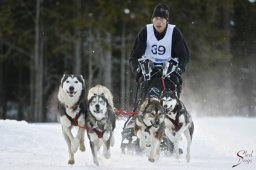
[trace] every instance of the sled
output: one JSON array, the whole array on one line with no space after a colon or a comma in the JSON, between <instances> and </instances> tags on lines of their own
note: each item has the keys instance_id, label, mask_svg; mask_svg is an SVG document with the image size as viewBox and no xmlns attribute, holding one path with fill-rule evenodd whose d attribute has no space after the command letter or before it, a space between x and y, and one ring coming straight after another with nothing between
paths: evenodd
<instances>
[{"instance_id":1,"label":"sled","mask_svg":"<svg viewBox=\"0 0 256 170\"><path fill-rule=\"evenodd\" d=\"M142 58L138 59L138 62L140 66L140 70L142 74L142 77L137 77L136 79L137 85L135 99L134 108L132 112L127 112L116 108L115 111L116 115L121 115L127 117L128 117L124 124L121 135L122 135L121 148L123 154L127 153L128 152L134 152L140 155L141 151L141 150L139 146L139 142L136 135L134 133L135 122L135 118L138 113L136 111L139 104L142 100L143 99L142 94L142 88L144 85L143 83L151 79L154 75L152 71L152 67L158 69L158 72L162 74L162 86L164 90L165 88L165 78L167 78L171 73L175 71L178 65L178 60L176 59L172 59L168 62L161 64L153 64L147 57L143 56ZM174 147L171 141L164 135L160 145L160 151L164 152L165 156L169 156L173 153ZM142 79L144 80L140 80L140 78Z\"/></svg>"}]
</instances>

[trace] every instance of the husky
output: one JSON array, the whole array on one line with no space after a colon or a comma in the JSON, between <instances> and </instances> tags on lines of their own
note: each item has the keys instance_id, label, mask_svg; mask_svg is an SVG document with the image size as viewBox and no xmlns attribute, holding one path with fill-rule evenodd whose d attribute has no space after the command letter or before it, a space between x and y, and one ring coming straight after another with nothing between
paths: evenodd
<instances>
[{"instance_id":1,"label":"husky","mask_svg":"<svg viewBox=\"0 0 256 170\"><path fill-rule=\"evenodd\" d=\"M58 99L58 119L61 125L64 138L68 146L69 158L68 164L75 164L74 155L77 150L80 145L80 151L85 151L84 138L85 129L84 129L87 112L86 103L84 96L85 94L85 81L82 75L78 75L64 74L61 80L57 97ZM78 126L78 130L76 136L73 136L71 130L73 126Z\"/></svg>"},{"instance_id":2,"label":"husky","mask_svg":"<svg viewBox=\"0 0 256 170\"><path fill-rule=\"evenodd\" d=\"M164 120L165 114L164 109L160 103L160 101L156 99L146 99L139 108L139 112L135 119L135 123L134 132L139 140L139 146L143 151L146 147L150 147L150 152L148 158L149 162L155 162L156 158L159 156L160 150L160 144L163 138L165 126L164 124Z\"/></svg>"},{"instance_id":3,"label":"husky","mask_svg":"<svg viewBox=\"0 0 256 170\"><path fill-rule=\"evenodd\" d=\"M111 154L110 153L110 146L114 146L114 137L113 132L115 128L116 124L116 120L113 108L114 108L113 101L113 97L110 91L107 87L100 85L96 85L89 90L87 98L88 100L88 118L86 122L87 128L88 126L87 133L90 143L91 151L93 156L93 160L96 165L99 166L98 156L98 152L102 146L103 144L103 154L106 159L109 159Z\"/></svg>"},{"instance_id":4,"label":"husky","mask_svg":"<svg viewBox=\"0 0 256 170\"><path fill-rule=\"evenodd\" d=\"M97 95L101 95L104 94L104 96L113 110L114 110L113 98L112 94L108 88L102 85L99 84L95 86L90 89L88 93L87 99L90 100L93 96Z\"/></svg>"},{"instance_id":5,"label":"husky","mask_svg":"<svg viewBox=\"0 0 256 170\"><path fill-rule=\"evenodd\" d=\"M164 90L161 95L161 102L166 111L165 122L165 128L166 126L165 133L166 135L174 145L175 155L176 153L176 158L179 159L179 143L182 139L182 134L184 134L186 138L187 144L187 150L186 159L188 163L190 160L190 150L192 139L194 128L194 126L191 115L189 113L182 102L181 101L177 96L177 92L169 90Z\"/></svg>"}]
</instances>

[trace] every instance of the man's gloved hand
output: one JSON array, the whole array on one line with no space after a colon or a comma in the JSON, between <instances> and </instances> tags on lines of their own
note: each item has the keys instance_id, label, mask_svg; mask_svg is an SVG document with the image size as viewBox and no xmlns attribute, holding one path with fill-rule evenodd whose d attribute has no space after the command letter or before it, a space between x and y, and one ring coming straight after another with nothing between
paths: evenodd
<instances>
[{"instance_id":1,"label":"man's gloved hand","mask_svg":"<svg viewBox=\"0 0 256 170\"><path fill-rule=\"evenodd\" d=\"M174 60L171 60L169 61L170 65L178 66L178 61Z\"/></svg>"},{"instance_id":2,"label":"man's gloved hand","mask_svg":"<svg viewBox=\"0 0 256 170\"><path fill-rule=\"evenodd\" d=\"M136 72L137 74L141 72L141 69L139 65L136 70Z\"/></svg>"},{"instance_id":3,"label":"man's gloved hand","mask_svg":"<svg viewBox=\"0 0 256 170\"><path fill-rule=\"evenodd\" d=\"M175 71L177 74L181 76L184 71L179 67L177 67Z\"/></svg>"},{"instance_id":4,"label":"man's gloved hand","mask_svg":"<svg viewBox=\"0 0 256 170\"><path fill-rule=\"evenodd\" d=\"M138 68L136 70L136 82L140 82L141 80L140 81L141 77L143 77L141 70L141 69L138 65Z\"/></svg>"}]
</instances>

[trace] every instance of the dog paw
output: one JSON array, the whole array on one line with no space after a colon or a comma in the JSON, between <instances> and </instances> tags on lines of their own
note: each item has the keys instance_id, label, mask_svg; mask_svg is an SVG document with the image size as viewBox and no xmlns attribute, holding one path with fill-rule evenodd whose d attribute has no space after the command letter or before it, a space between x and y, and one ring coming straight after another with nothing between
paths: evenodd
<instances>
[{"instance_id":1,"label":"dog paw","mask_svg":"<svg viewBox=\"0 0 256 170\"><path fill-rule=\"evenodd\" d=\"M70 165L72 165L76 162L75 161L71 159L71 160L68 161L69 166Z\"/></svg>"},{"instance_id":2,"label":"dog paw","mask_svg":"<svg viewBox=\"0 0 256 170\"><path fill-rule=\"evenodd\" d=\"M110 146L113 147L115 143L115 140L113 135L110 140Z\"/></svg>"},{"instance_id":3,"label":"dog paw","mask_svg":"<svg viewBox=\"0 0 256 170\"><path fill-rule=\"evenodd\" d=\"M79 139L75 138L71 143L71 152L74 153L78 150L79 144Z\"/></svg>"},{"instance_id":4,"label":"dog paw","mask_svg":"<svg viewBox=\"0 0 256 170\"><path fill-rule=\"evenodd\" d=\"M107 151L105 151L104 154L103 154L106 159L109 159L111 155L109 150Z\"/></svg>"},{"instance_id":5,"label":"dog paw","mask_svg":"<svg viewBox=\"0 0 256 170\"><path fill-rule=\"evenodd\" d=\"M189 164L190 160L190 155L188 154L187 153L186 158L186 159Z\"/></svg>"},{"instance_id":6,"label":"dog paw","mask_svg":"<svg viewBox=\"0 0 256 170\"><path fill-rule=\"evenodd\" d=\"M141 142L140 140L139 145L141 150L144 150L146 147L146 143L145 142Z\"/></svg>"},{"instance_id":7,"label":"dog paw","mask_svg":"<svg viewBox=\"0 0 256 170\"><path fill-rule=\"evenodd\" d=\"M179 154L176 154L176 159L179 159Z\"/></svg>"},{"instance_id":8,"label":"dog paw","mask_svg":"<svg viewBox=\"0 0 256 170\"><path fill-rule=\"evenodd\" d=\"M154 161L155 163L155 159L153 158L148 158L149 161L153 163Z\"/></svg>"},{"instance_id":9,"label":"dog paw","mask_svg":"<svg viewBox=\"0 0 256 170\"><path fill-rule=\"evenodd\" d=\"M85 146L83 142L80 142L80 151L84 152L86 150Z\"/></svg>"},{"instance_id":10,"label":"dog paw","mask_svg":"<svg viewBox=\"0 0 256 170\"><path fill-rule=\"evenodd\" d=\"M94 164L97 164L95 165L99 166L99 163L97 159L95 157L93 160Z\"/></svg>"}]
</instances>

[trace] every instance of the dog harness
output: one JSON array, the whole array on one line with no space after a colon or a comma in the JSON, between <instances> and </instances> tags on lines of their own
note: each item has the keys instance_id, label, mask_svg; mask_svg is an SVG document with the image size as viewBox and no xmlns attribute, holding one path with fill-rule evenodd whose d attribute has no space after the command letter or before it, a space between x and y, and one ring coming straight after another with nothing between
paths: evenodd
<instances>
[{"instance_id":1,"label":"dog harness","mask_svg":"<svg viewBox=\"0 0 256 170\"><path fill-rule=\"evenodd\" d=\"M179 116L184 112L184 108L179 105L178 106L177 105L173 111L174 112L176 112L177 113L175 117L175 119L170 118L167 114L166 117L166 118L172 122L174 126L174 130L177 131L182 127L183 123L180 123L179 120Z\"/></svg>"},{"instance_id":2,"label":"dog harness","mask_svg":"<svg viewBox=\"0 0 256 170\"><path fill-rule=\"evenodd\" d=\"M65 112L66 117L68 118L73 126L78 126L78 125L77 121L79 117L81 114L81 109L76 115L74 118L71 117Z\"/></svg>"},{"instance_id":3,"label":"dog harness","mask_svg":"<svg viewBox=\"0 0 256 170\"><path fill-rule=\"evenodd\" d=\"M107 119L108 118L104 118L98 121L93 115L89 115L91 116L92 119L93 117L94 122L94 124L90 118L90 128L87 130L95 132L97 134L98 138L103 138L104 132L105 134L106 129L104 129L105 124L103 123L102 122L102 121L106 121Z\"/></svg>"},{"instance_id":4,"label":"dog harness","mask_svg":"<svg viewBox=\"0 0 256 170\"><path fill-rule=\"evenodd\" d=\"M100 131L98 127L93 127L92 130L93 131L97 134L98 138L103 138L103 136L105 132L105 130L101 131L101 129ZM91 125L92 127L92 122ZM97 121L96 120L96 122L97 122Z\"/></svg>"}]
</instances>

